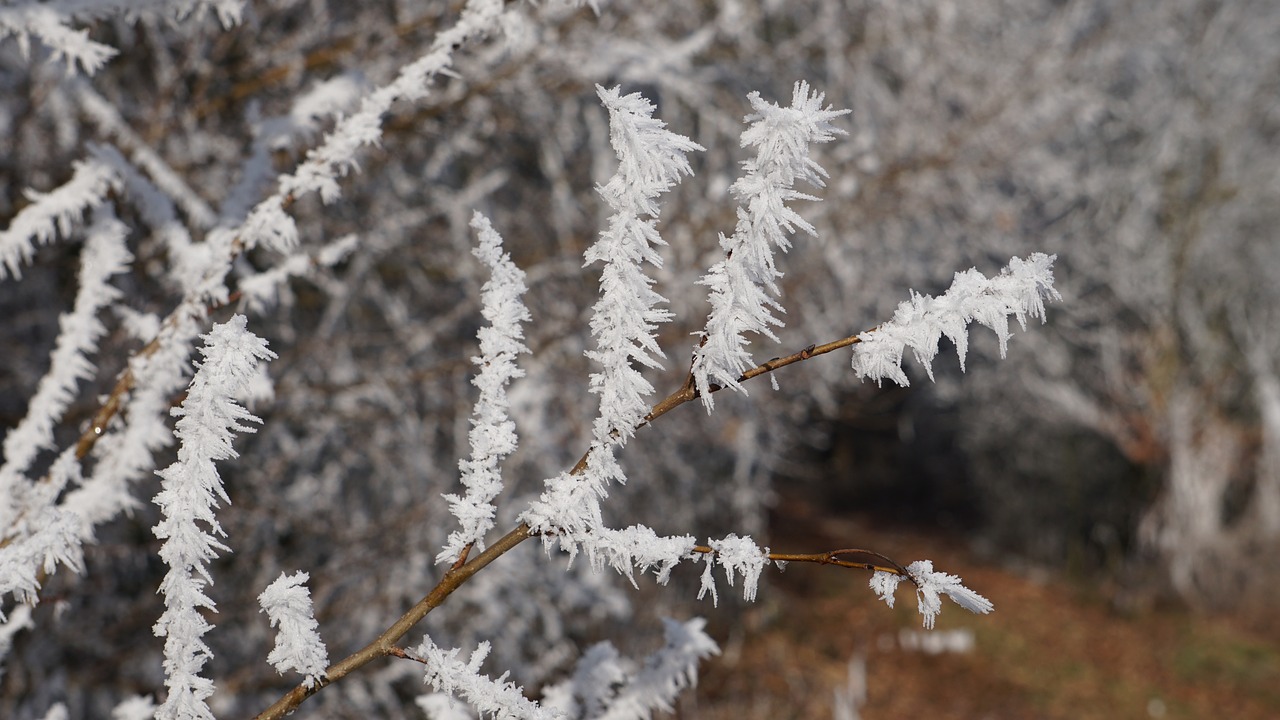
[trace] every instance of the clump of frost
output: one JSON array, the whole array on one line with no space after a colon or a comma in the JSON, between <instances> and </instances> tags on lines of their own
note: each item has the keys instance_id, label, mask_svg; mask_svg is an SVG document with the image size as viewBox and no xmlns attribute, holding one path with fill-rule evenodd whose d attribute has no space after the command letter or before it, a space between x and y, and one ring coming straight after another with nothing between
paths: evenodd
<instances>
[{"instance_id":1,"label":"clump of frost","mask_svg":"<svg viewBox=\"0 0 1280 720\"><path fill-rule=\"evenodd\" d=\"M905 569L916 587L918 607L925 628L933 629L937 615L941 613L941 596L946 595L963 608L977 614L986 614L994 611L994 605L986 598L963 585L961 577L933 570L932 562L927 560L915 561ZM885 571L876 571L870 581L870 587L891 609L894 604L894 593L899 583L905 579L902 575Z\"/></svg>"},{"instance_id":2,"label":"clump of frost","mask_svg":"<svg viewBox=\"0 0 1280 720\"><path fill-rule=\"evenodd\" d=\"M260 594L258 599L262 612L266 612L271 626L278 628L276 644L266 660L281 674L292 669L305 675L304 685L310 688L323 678L328 661L327 651L317 631L318 624L313 615L310 593L305 585L310 575L301 571L289 577L283 573Z\"/></svg>"}]
</instances>

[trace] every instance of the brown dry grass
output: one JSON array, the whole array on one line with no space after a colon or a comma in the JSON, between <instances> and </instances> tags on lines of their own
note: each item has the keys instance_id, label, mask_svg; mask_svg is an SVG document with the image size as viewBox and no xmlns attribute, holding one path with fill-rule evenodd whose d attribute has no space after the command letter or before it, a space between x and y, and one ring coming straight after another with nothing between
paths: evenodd
<instances>
[{"instance_id":1,"label":"brown dry grass","mask_svg":"<svg viewBox=\"0 0 1280 720\"><path fill-rule=\"evenodd\" d=\"M1122 613L1100 593L1042 573L1037 576L981 562L957 538L872 527L869 523L821 516L812 506L791 499L780 515L774 535L778 549L819 550L856 544L875 549L903 562L930 557L939 569L958 574L997 605L995 614L979 617L948 603L938 621L938 630L971 629L976 642L973 652L932 655L900 648L899 632L920 629L914 599L904 584L891 611L866 590L866 573L795 565L762 590L760 602L739 626L716 628L725 651L722 657L705 664L697 694L680 705L680 717L743 719L831 718L833 691L846 684L848 660L855 652L866 654L868 691L862 718L998 719L1011 718L1193 718L1280 719L1280 622L1247 624L1241 618L1196 616L1183 609L1150 607Z\"/></svg>"}]
</instances>

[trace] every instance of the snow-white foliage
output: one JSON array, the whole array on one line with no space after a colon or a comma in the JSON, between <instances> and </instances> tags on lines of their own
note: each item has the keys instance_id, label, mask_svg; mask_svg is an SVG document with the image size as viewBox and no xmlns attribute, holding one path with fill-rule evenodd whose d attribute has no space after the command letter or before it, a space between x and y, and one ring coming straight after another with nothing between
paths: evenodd
<instances>
[{"instance_id":1,"label":"snow-white foliage","mask_svg":"<svg viewBox=\"0 0 1280 720\"><path fill-rule=\"evenodd\" d=\"M860 342L854 346L853 369L859 377L872 379L879 383L886 377L903 386L910 384L901 364L905 349L910 348L932 380L932 361L937 354L940 339L944 336L954 344L963 370L968 346L968 324L975 321L993 330L998 337L1001 357L1005 356L1010 335L1008 316L1013 315L1025 331L1027 317L1045 319L1044 300L1061 298L1055 289L1052 268L1056 256L1036 252L1025 260L1014 257L997 277L988 279L975 269L956 273L952 285L943 295L936 298L912 292L911 299L899 305L892 320L859 335Z\"/></svg>"},{"instance_id":2,"label":"snow-white foliage","mask_svg":"<svg viewBox=\"0 0 1280 720\"><path fill-rule=\"evenodd\" d=\"M145 172L157 189L186 214L189 222L197 228L204 229L213 226L217 216L209 205L183 177L148 141L137 133L130 122L111 101L95 90L90 83L82 79L74 79L67 83L71 94L88 119L123 152L128 154L130 162ZM175 258L173 264L179 267L187 264ZM90 149L101 159L100 155L91 144ZM194 250L199 246L190 246Z\"/></svg>"},{"instance_id":3,"label":"snow-white foliage","mask_svg":"<svg viewBox=\"0 0 1280 720\"><path fill-rule=\"evenodd\" d=\"M77 20L100 19L120 16L135 20L140 14L180 19L202 9L213 9L224 26L228 27L241 21L245 0L145 0L141 1L103 0L80 0L75 2L16 2L0 7L0 42L9 36L15 36L24 57L30 56L31 39L35 38L50 50L55 60L65 60L68 75L75 74L77 64L84 73L93 75L118 53L116 49L90 39L88 31L72 29L71 24Z\"/></svg>"},{"instance_id":4,"label":"snow-white foliage","mask_svg":"<svg viewBox=\"0 0 1280 720\"><path fill-rule=\"evenodd\" d=\"M524 718L534 720L552 720L559 715L526 698L522 688L507 680L505 674L496 680L480 674L480 668L489 652L489 643L481 643L466 663L458 658L459 649L445 651L437 645L428 636L412 653L426 664L425 681L438 692L461 698L484 715L500 720L508 718Z\"/></svg>"},{"instance_id":5,"label":"snow-white foliage","mask_svg":"<svg viewBox=\"0 0 1280 720\"><path fill-rule=\"evenodd\" d=\"M77 296L73 310L59 319L60 330L47 375L39 383L23 420L6 435L3 447L5 462L0 468L0 557L0 597L12 593L23 602L36 603L39 573L51 573L59 563L78 571L81 567L80 530L81 521L74 511L58 504L59 494L80 482L79 464L71 451L63 451L44 481L32 484L25 475L40 451L53 447L53 430L73 400L78 382L92 377L96 369L86 356L95 351L105 329L98 317L99 310L118 299L120 292L108 283L111 277L126 270L132 258L123 244L127 230L108 210L98 209L85 241Z\"/></svg>"},{"instance_id":6,"label":"snow-white foliage","mask_svg":"<svg viewBox=\"0 0 1280 720\"><path fill-rule=\"evenodd\" d=\"M40 572L51 573L59 564L80 572L82 565L82 554L79 539L79 522L74 515L51 508L45 508L38 512L30 513L32 528L0 549L0 594L12 594L19 602L34 604L38 601L37 591L40 587Z\"/></svg>"},{"instance_id":7,"label":"snow-white foliage","mask_svg":"<svg viewBox=\"0 0 1280 720\"><path fill-rule=\"evenodd\" d=\"M170 316L154 339L154 351L148 354L136 354L129 361L129 371L134 379L134 388L125 402L124 421L99 429L103 434L94 447L95 464L90 477L79 487L68 493L64 506L82 518L82 537L90 539L95 525L109 520L139 504L130 487L154 469L155 453L173 443L174 435L165 421L171 405L171 398L185 385L188 372L188 356L201 328L199 316L187 311L181 311Z\"/></svg>"},{"instance_id":8,"label":"snow-white foliage","mask_svg":"<svg viewBox=\"0 0 1280 720\"><path fill-rule=\"evenodd\" d=\"M963 585L960 577L933 570L932 562L928 560L915 561L905 568L916 588L918 607L925 628L933 629L937 615L941 613L941 595L945 594L962 607L976 614L986 614L994 611L994 606L989 600ZM894 593L899 583L906 579L900 575L884 571L876 571L870 581L870 588L891 608L894 604Z\"/></svg>"},{"instance_id":9,"label":"snow-white foliage","mask_svg":"<svg viewBox=\"0 0 1280 720\"><path fill-rule=\"evenodd\" d=\"M603 368L590 376L590 390L600 396L600 414L594 425L595 442L603 444L616 440L625 445L648 410L646 398L654 389L632 362L651 368L661 367L656 357L664 356L654 335L657 324L671 320L670 312L657 306L667 300L652 289L653 279L644 274L642 263L661 268L662 260L655 246L665 245L656 228L660 210L656 199L676 185L682 176L693 174L685 153L704 150L688 138L666 130L663 122L652 117L654 106L637 92L623 96L619 87L607 90L597 85L596 92L609 114L611 144L619 160L618 170L608 182L596 189L613 213L600 237L585 253L586 264L601 263L600 298L595 305L590 327L598 349L586 353Z\"/></svg>"},{"instance_id":10,"label":"snow-white foliage","mask_svg":"<svg viewBox=\"0 0 1280 720\"><path fill-rule=\"evenodd\" d=\"M0 232L0 281L9 276L21 278L21 266L31 260L36 244L48 244L57 234L68 235L86 211L102 204L107 194L119 183L116 174L104 163L92 161L78 161L73 164L74 172L70 180L48 194L27 189L26 196L30 203L14 217L8 228Z\"/></svg>"},{"instance_id":11,"label":"snow-white foliage","mask_svg":"<svg viewBox=\"0 0 1280 720\"><path fill-rule=\"evenodd\" d=\"M276 304L282 288L290 278L305 277L318 268L329 268L343 261L358 245L359 237L352 233L325 245L313 253L297 252L291 253L267 270L241 279L239 283L242 304L247 311L255 314L263 312Z\"/></svg>"},{"instance_id":12,"label":"snow-white foliage","mask_svg":"<svg viewBox=\"0 0 1280 720\"><path fill-rule=\"evenodd\" d=\"M516 449L518 442L514 422L509 418L506 385L525 374L516 364L516 356L529 350L523 343L522 323L531 319L521 297L526 291L524 274L503 250L502 239L486 217L476 212L470 224L477 234L478 245L472 252L490 269L490 278L482 287L482 314L490 324L478 331L481 355L471 359L481 370L472 382L480 391L474 410L469 437L472 455L459 463L465 495L445 494L453 514L462 527L452 532L444 548L437 556L437 562L453 561L471 543L483 550L483 537L493 526L496 510L492 502L502 490L501 460Z\"/></svg>"},{"instance_id":13,"label":"snow-white foliage","mask_svg":"<svg viewBox=\"0 0 1280 720\"><path fill-rule=\"evenodd\" d=\"M86 73L93 74L119 52L115 48L90 40L88 30L75 30L68 26L72 19L69 14L60 13L54 4L32 3L0 7L0 40L12 36L16 38L23 56L28 58L33 37L51 50L55 60L65 60L68 74L74 73L77 65Z\"/></svg>"},{"instance_id":14,"label":"snow-white foliage","mask_svg":"<svg viewBox=\"0 0 1280 720\"><path fill-rule=\"evenodd\" d=\"M642 574L653 568L657 582L665 585L669 579L671 570L680 562L691 557L695 541L692 535L674 536L660 536L650 528L640 525L634 525L620 530L601 527L592 532L565 538L578 541L577 545L561 543L561 548L573 553L580 549L587 555L594 569L598 571L607 565L636 585L633 570L639 570Z\"/></svg>"},{"instance_id":15,"label":"snow-white foliage","mask_svg":"<svg viewBox=\"0 0 1280 720\"><path fill-rule=\"evenodd\" d=\"M611 482L624 480L625 476L613 452L613 445L595 443L588 453L585 471L579 474L565 472L544 481L545 488L538 499L532 502L519 518L525 522L549 544L554 535L562 548L574 555L580 542L589 541L604 525L599 501L608 495L607 488Z\"/></svg>"},{"instance_id":16,"label":"snow-white foliage","mask_svg":"<svg viewBox=\"0 0 1280 720\"><path fill-rule=\"evenodd\" d=\"M225 323L216 325L204 337L203 356L182 405L171 412L179 419L174 432L180 443L176 462L159 472L162 490L154 499L164 517L154 529L155 537L164 541L158 554L170 569L160 587L167 608L153 628L158 637L165 637L164 666L169 694L156 713L159 720L183 720L214 717L205 700L213 693L213 682L198 675L212 652L201 637L212 627L200 610L215 610L214 602L205 594L204 588L213 582L206 565L229 548L215 537L224 534L213 512L220 502L230 503L214 462L238 457L231 445L235 432L256 432L250 422L261 422L233 400L246 391L257 372L258 363L275 357L264 341L247 330L247 318L238 314Z\"/></svg>"},{"instance_id":17,"label":"snow-white foliage","mask_svg":"<svg viewBox=\"0 0 1280 720\"><path fill-rule=\"evenodd\" d=\"M708 540L712 553L695 552L696 540L692 535L663 536L644 525L634 525L621 530L605 527L599 517L598 498L589 494L587 484L579 477L567 473L548 481L548 491L521 517L536 533L542 534L545 547L557 546L569 554L571 561L580 552L585 555L595 571L610 567L636 585L634 569L644 573L652 569L658 584L666 584L674 567L687 559L705 562L698 599L710 593L714 604L719 604L713 569L718 564L723 568L728 584L733 587L738 575L742 575L744 599L755 600L760 575L764 567L769 564L767 548L762 549L749 538L731 534L722 540ZM568 507L589 508L588 513L560 512L554 508L561 501Z\"/></svg>"},{"instance_id":18,"label":"snow-white foliage","mask_svg":"<svg viewBox=\"0 0 1280 720\"><path fill-rule=\"evenodd\" d=\"M543 707L552 708L575 720L648 720L655 711L672 712L674 701L683 690L697 683L697 663L720 652L717 644L704 632L705 620L697 617L684 623L664 618L664 646L649 656L639 665L621 656L612 644L605 642L594 645L583 654L570 678L544 689Z\"/></svg>"},{"instance_id":19,"label":"snow-white foliage","mask_svg":"<svg viewBox=\"0 0 1280 720\"><path fill-rule=\"evenodd\" d=\"M504 10L503 0L468 0L456 24L436 36L427 54L402 68L394 81L375 90L364 97L357 112L342 118L321 144L307 153L307 159L291 174L281 176L276 193L259 203L251 212L241 228L240 238L249 248L261 243L282 252L292 249L298 239L296 223L284 210L287 198L291 201L313 192L318 193L325 204L335 201L341 194L338 180L357 168L357 153L365 146L375 144L381 139L383 119L396 101L415 101L425 96L432 81L440 74L450 72L455 51L470 39L488 34L495 29Z\"/></svg>"},{"instance_id":20,"label":"snow-white foliage","mask_svg":"<svg viewBox=\"0 0 1280 720\"><path fill-rule=\"evenodd\" d=\"M303 684L309 688L323 678L328 662L328 653L318 631L318 624L314 617L309 589L304 585L310 578L308 573L300 571L291 576L283 573L260 594L258 600L262 611L267 613L271 627L278 628L275 647L267 657L268 662L281 674L293 670L305 675Z\"/></svg>"},{"instance_id":21,"label":"snow-white foliage","mask_svg":"<svg viewBox=\"0 0 1280 720\"><path fill-rule=\"evenodd\" d=\"M5 436L3 447L4 464L0 469L0 490L10 488L29 467L40 451L53 447L53 430L76 395L76 387L82 381L93 377L96 369L87 356L95 351L106 329L98 317L99 311L117 300L122 292L108 283L110 278L127 270L132 258L125 245L127 229L108 209L96 213L84 245L77 297L72 311L59 319L60 330L51 359L50 369L38 385L22 422ZM0 527L8 526L8 515L12 508L2 508L0 512Z\"/></svg>"},{"instance_id":22,"label":"snow-white foliage","mask_svg":"<svg viewBox=\"0 0 1280 720\"><path fill-rule=\"evenodd\" d=\"M771 327L784 324L772 312L783 312L777 280L782 276L774 261L774 246L785 252L790 248L789 236L798 228L813 236L817 230L785 203L795 200L818 200L793 188L799 179L821 188L828 173L809 155L810 143L828 142L845 133L830 122L850 111L823 108L824 93L811 92L807 82L796 82L790 108L767 102L755 91L747 96L755 112L744 119L752 124L742 135L742 147L756 147L756 157L744 163L744 174L730 189L739 204L737 224L732 236L719 238L727 256L710 269L699 283L710 287L711 311L701 343L695 351L693 369L695 385L708 411L713 408L712 384L743 390L737 378L753 365L745 333L754 332L778 341Z\"/></svg>"},{"instance_id":23,"label":"snow-white foliage","mask_svg":"<svg viewBox=\"0 0 1280 720\"><path fill-rule=\"evenodd\" d=\"M904 578L899 574L883 571L876 571L870 579L869 586L877 596L881 599L891 608L895 605L895 593L899 584Z\"/></svg>"},{"instance_id":24,"label":"snow-white foliage","mask_svg":"<svg viewBox=\"0 0 1280 720\"><path fill-rule=\"evenodd\" d=\"M620 478L621 472L611 446L594 445L588 457L587 470L578 476L567 472L546 480L546 488L538 500L531 503L520 519L541 536L548 551L555 546L568 553L571 561L580 553L585 554L595 571L610 567L636 585L634 570L646 572L653 568L658 583L666 584L674 567L682 561L702 557L692 551L697 542L692 535L662 536L646 526L636 525L619 530L607 527L603 522L600 501L605 496L608 478Z\"/></svg>"}]
</instances>

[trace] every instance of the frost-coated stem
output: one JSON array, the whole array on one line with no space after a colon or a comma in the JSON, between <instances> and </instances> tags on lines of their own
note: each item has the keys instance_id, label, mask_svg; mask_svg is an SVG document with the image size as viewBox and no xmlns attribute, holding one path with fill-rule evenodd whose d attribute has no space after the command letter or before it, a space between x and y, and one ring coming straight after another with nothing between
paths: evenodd
<instances>
[{"instance_id":1,"label":"frost-coated stem","mask_svg":"<svg viewBox=\"0 0 1280 720\"><path fill-rule=\"evenodd\" d=\"M161 509L162 520L153 528L156 538L164 541L159 553L169 570L160 586L167 607L154 627L156 636L165 638L164 653L165 683L170 692L156 714L158 720L214 719L206 701L213 692L213 681L198 675L213 652L201 637L212 627L203 612L214 610L214 604L204 591L213 581L206 565L229 548L216 538L225 535L213 512L221 503L230 503L214 462L237 457L231 443L235 432L255 432L255 428L245 423L261 421L234 401L245 393L256 374L258 362L275 357L264 341L246 330L246 317L237 314L227 323L213 326L201 351L204 358L191 383L185 401L172 413L179 418L174 431L181 443L176 462L160 472L162 490L153 500Z\"/></svg>"},{"instance_id":2,"label":"frost-coated stem","mask_svg":"<svg viewBox=\"0 0 1280 720\"><path fill-rule=\"evenodd\" d=\"M660 367L656 357L664 356L654 335L658 323L670 321L670 312L659 306L667 300L652 289L653 279L644 274L643 264L661 268L662 260L654 246L665 245L656 227L660 211L657 198L693 172L685 153L704 149L689 139L666 130L664 123L651 117L655 107L638 93L622 96L618 88L607 90L597 85L597 93L609 113L611 142L620 162L615 176L596 190L614 212L606 229L585 254L586 264L601 263L600 300L595 304L590 325L597 348L586 355L601 365L601 370L590 375L590 390L600 397L600 413L593 426L597 444L625 444L648 406L646 398L654 389L632 362L645 367Z\"/></svg>"},{"instance_id":3,"label":"frost-coated stem","mask_svg":"<svg viewBox=\"0 0 1280 720\"><path fill-rule=\"evenodd\" d=\"M818 200L793 188L798 179L821 188L828 173L809 156L809 144L829 142L844 131L834 127L830 122L850 111L822 107L824 94L811 92L807 83L799 82L794 87L791 107L784 107L764 101L757 92L748 96L755 113L747 118L752 124L742 135L742 147L756 147L756 156L744 164L745 173L730 189L739 204L737 224L731 236L719 238L726 257L710 269L698 283L710 287L711 310L701 342L695 350L691 376L708 412L714 407L709 387L714 384L742 390L737 378L753 364L745 333L756 333L778 341L772 329L783 324L772 312L782 312L777 281L784 274L775 267L774 248L786 252L791 245L788 236L798 229L815 236L816 230L786 203L795 200Z\"/></svg>"},{"instance_id":4,"label":"frost-coated stem","mask_svg":"<svg viewBox=\"0 0 1280 720\"><path fill-rule=\"evenodd\" d=\"M484 537L493 527L496 509L492 502L502 490L501 461L518 447L515 424L509 417L506 387L511 380L524 376L524 371L516 365L516 356L529 350L523 343L522 323L532 319L521 298L526 291L525 275L503 250L502 239L485 217L477 211L470 222L478 237L478 246L472 252L490 268L491 276L482 289L482 314L490 324L479 331L481 355L472 359L482 369L472 382L480 390L469 435L471 458L460 461L461 481L466 490L465 495L448 494L444 496L462 528L451 533L444 548L437 556L437 562L461 561L470 547L483 547Z\"/></svg>"}]
</instances>

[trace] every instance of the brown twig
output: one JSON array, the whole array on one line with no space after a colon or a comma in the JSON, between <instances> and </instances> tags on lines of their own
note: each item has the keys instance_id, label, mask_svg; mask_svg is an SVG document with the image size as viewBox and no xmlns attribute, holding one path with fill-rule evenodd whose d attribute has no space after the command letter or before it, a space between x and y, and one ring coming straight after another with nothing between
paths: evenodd
<instances>
[{"instance_id":1,"label":"brown twig","mask_svg":"<svg viewBox=\"0 0 1280 720\"><path fill-rule=\"evenodd\" d=\"M860 336L866 333L859 333L841 339L819 345L815 344L784 357L776 357L743 373L736 381L742 383L784 367L860 343ZM680 387L654 406L635 429L643 427L678 407L701 396L695 385L693 374L691 370ZM590 452L588 450L573 467L569 473L576 475L585 471ZM710 384L709 392L714 393L724 389L722 385ZM875 332L880 326L876 326L865 332Z\"/></svg>"},{"instance_id":2,"label":"brown twig","mask_svg":"<svg viewBox=\"0 0 1280 720\"><path fill-rule=\"evenodd\" d=\"M811 345L786 357L776 357L745 372L736 381L741 383L790 365L838 350L861 342L860 337L863 333L859 333L841 339L819 345ZM654 406L638 427L642 427L683 404L701 396L695 387L692 371L679 389ZM712 393L722 390L723 386L711 384L708 391ZM865 332L874 332L878 327Z\"/></svg>"},{"instance_id":3,"label":"brown twig","mask_svg":"<svg viewBox=\"0 0 1280 720\"><path fill-rule=\"evenodd\" d=\"M833 565L846 568L859 569L896 574L915 583L914 578L905 568L890 558L874 551L859 549L840 549L820 553L798 554L769 552L767 558L774 563L804 562L825 565ZM693 553L714 554L714 549L706 546L694 546Z\"/></svg>"}]
</instances>

